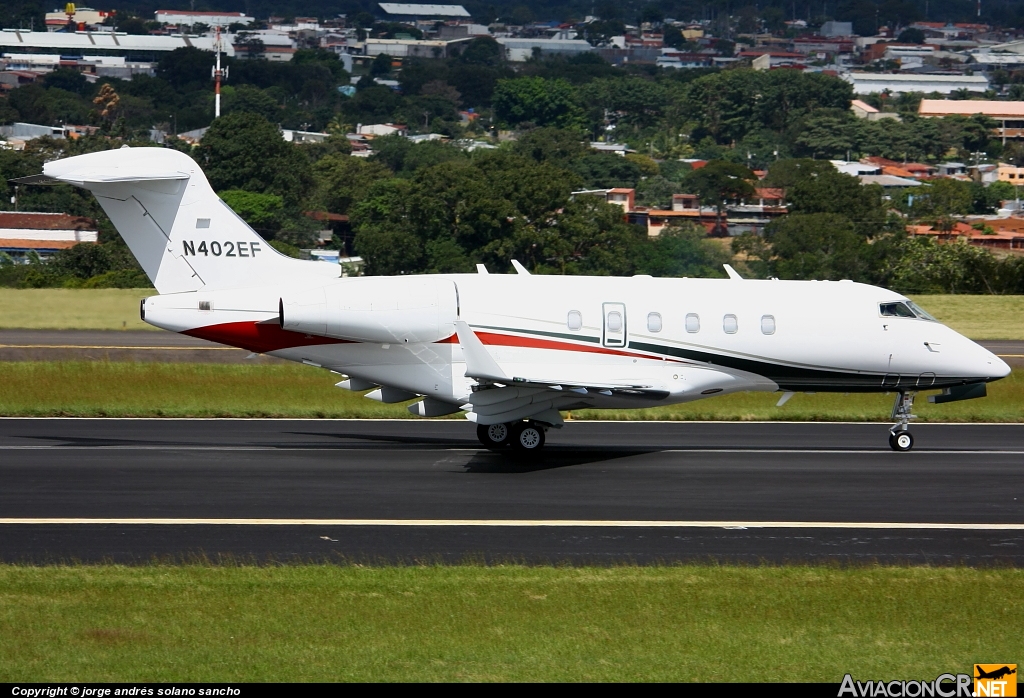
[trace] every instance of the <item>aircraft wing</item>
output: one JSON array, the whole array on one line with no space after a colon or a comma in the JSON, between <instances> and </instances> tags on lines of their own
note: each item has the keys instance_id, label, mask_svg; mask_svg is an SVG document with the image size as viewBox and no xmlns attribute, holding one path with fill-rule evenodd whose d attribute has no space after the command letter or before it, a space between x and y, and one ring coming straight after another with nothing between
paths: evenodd
<instances>
[{"instance_id":1,"label":"aircraft wing","mask_svg":"<svg viewBox=\"0 0 1024 698\"><path fill-rule=\"evenodd\" d=\"M669 392L644 384L569 380L547 375L524 376L510 376L497 362L466 322L458 320L455 325L467 367L465 374L481 383L468 400L471 411L466 417L480 424L493 424L531 418L559 426L564 422L557 411L588 406L590 399L598 395L623 397L638 396L657 399L667 396Z\"/></svg>"}]
</instances>

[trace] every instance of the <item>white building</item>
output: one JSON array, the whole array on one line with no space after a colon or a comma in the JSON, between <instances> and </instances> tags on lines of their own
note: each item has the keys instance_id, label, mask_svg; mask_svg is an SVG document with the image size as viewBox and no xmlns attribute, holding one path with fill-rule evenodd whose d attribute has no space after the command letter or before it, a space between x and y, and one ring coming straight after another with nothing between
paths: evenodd
<instances>
[{"instance_id":1,"label":"white building","mask_svg":"<svg viewBox=\"0 0 1024 698\"><path fill-rule=\"evenodd\" d=\"M590 43L584 40L578 40L535 38L512 38L500 37L495 40L505 49L506 58L512 62L524 62L533 56L536 49L542 56L553 55L575 55L593 50L594 48Z\"/></svg>"},{"instance_id":2,"label":"white building","mask_svg":"<svg viewBox=\"0 0 1024 698\"><path fill-rule=\"evenodd\" d=\"M243 13L231 12L212 12L165 10L156 10L155 17L157 22L180 26L184 25L191 26L198 24L203 24L213 27L218 26L225 28L232 24L250 25L254 20Z\"/></svg>"},{"instance_id":3,"label":"white building","mask_svg":"<svg viewBox=\"0 0 1024 698\"><path fill-rule=\"evenodd\" d=\"M382 13L387 21L414 21L429 18L470 19L471 15L462 5L423 4L401 3L378 3Z\"/></svg>"},{"instance_id":4,"label":"white building","mask_svg":"<svg viewBox=\"0 0 1024 698\"><path fill-rule=\"evenodd\" d=\"M2 29L0 33L0 51L6 50L52 52L61 54L86 56L98 52L122 54L141 53L149 55L163 53L190 46L204 50L213 51L215 36L181 36L130 35L113 31L92 32L82 31L73 33L51 32L29 32L18 29ZM224 54L234 57L234 53L229 40L224 40Z\"/></svg>"},{"instance_id":5,"label":"white building","mask_svg":"<svg viewBox=\"0 0 1024 698\"><path fill-rule=\"evenodd\" d=\"M983 75L939 75L917 74L899 74L852 72L840 76L845 80L851 83L856 94L880 93L886 91L892 94L915 92L949 94L958 90L965 89L971 92L986 92L989 88L989 80Z\"/></svg>"}]
</instances>

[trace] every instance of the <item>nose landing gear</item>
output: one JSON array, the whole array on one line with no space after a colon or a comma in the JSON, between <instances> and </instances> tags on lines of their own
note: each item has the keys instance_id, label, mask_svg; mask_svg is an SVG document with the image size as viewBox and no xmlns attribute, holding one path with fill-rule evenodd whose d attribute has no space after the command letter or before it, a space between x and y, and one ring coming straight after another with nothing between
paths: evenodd
<instances>
[{"instance_id":1,"label":"nose landing gear","mask_svg":"<svg viewBox=\"0 0 1024 698\"><path fill-rule=\"evenodd\" d=\"M916 392L906 392L900 391L897 395L890 418L898 421L889 430L889 445L893 450L904 452L909 451L913 448L914 440L908 429L909 420L916 418L911 412Z\"/></svg>"}]
</instances>

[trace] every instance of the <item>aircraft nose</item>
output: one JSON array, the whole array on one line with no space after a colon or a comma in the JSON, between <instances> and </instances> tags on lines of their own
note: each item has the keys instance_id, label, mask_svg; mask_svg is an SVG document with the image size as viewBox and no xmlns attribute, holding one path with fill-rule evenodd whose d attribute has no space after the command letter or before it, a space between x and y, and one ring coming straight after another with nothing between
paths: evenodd
<instances>
[{"instance_id":1,"label":"aircraft nose","mask_svg":"<svg viewBox=\"0 0 1024 698\"><path fill-rule=\"evenodd\" d=\"M990 380L994 380L1006 377L1011 372L1011 368L1007 363L987 349L981 348L981 355L977 363L980 373Z\"/></svg>"}]
</instances>

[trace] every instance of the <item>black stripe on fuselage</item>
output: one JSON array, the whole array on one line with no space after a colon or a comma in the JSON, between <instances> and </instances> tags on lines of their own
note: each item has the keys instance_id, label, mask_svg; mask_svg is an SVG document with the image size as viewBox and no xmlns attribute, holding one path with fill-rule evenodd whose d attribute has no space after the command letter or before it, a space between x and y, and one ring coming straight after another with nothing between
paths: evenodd
<instances>
[{"instance_id":1,"label":"black stripe on fuselage","mask_svg":"<svg viewBox=\"0 0 1024 698\"><path fill-rule=\"evenodd\" d=\"M919 386L919 375L902 375L867 372L849 372L820 368L791 366L764 360L731 356L712 352L643 342L629 341L629 349L685 359L695 362L739 370L763 376L778 384L782 390L832 392L885 392L893 390L936 389L986 380L978 377L940 377Z\"/></svg>"},{"instance_id":2,"label":"black stripe on fuselage","mask_svg":"<svg viewBox=\"0 0 1024 698\"><path fill-rule=\"evenodd\" d=\"M644 342L630 341L626 349L703 364L745 371L765 377L776 383L784 390L819 392L887 392L897 390L920 390L937 389L992 380L984 377L936 377L933 382L919 384L920 378L918 374L907 375L885 374L873 372L842 371L825 368L792 366L758 358L745 358L716 353L708 350L701 350ZM474 325L474 329L485 329L586 342L600 344L599 337L506 327Z\"/></svg>"}]
</instances>

